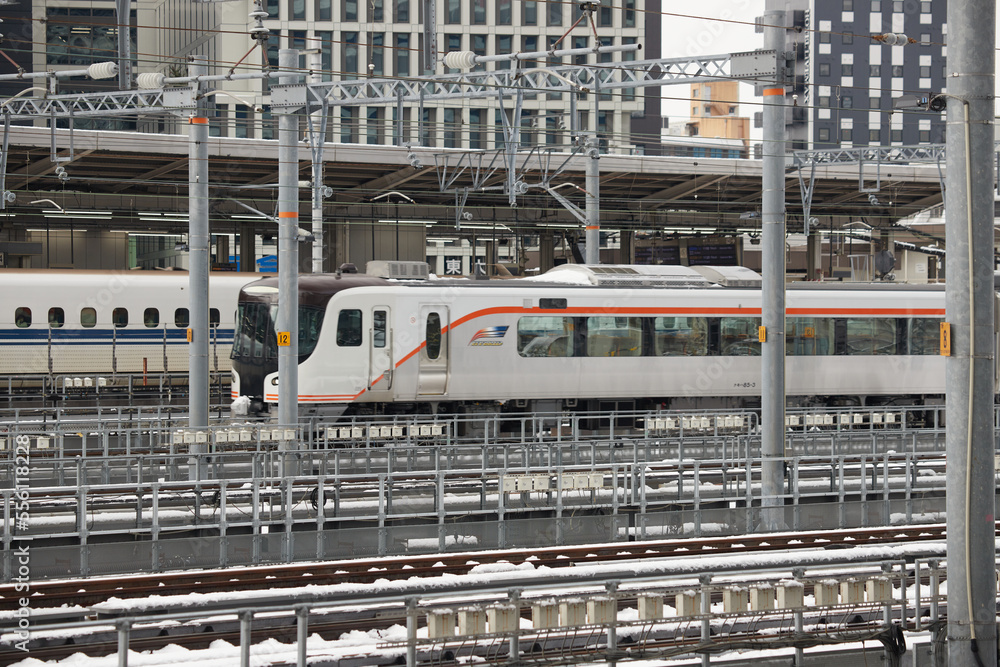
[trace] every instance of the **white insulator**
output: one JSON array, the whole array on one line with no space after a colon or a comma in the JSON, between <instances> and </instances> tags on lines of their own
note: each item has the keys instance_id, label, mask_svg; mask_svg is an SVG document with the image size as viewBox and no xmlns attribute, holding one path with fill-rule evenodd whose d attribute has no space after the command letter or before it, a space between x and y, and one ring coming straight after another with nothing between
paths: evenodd
<instances>
[{"instance_id":1,"label":"white insulator","mask_svg":"<svg viewBox=\"0 0 1000 667\"><path fill-rule=\"evenodd\" d=\"M158 89L163 87L163 82L165 78L164 74L157 72L147 72L138 74L136 78L137 86L142 89Z\"/></svg>"},{"instance_id":2,"label":"white insulator","mask_svg":"<svg viewBox=\"0 0 1000 667\"><path fill-rule=\"evenodd\" d=\"M886 33L884 42L888 45L893 46L900 45L904 45L908 43L908 38L905 34L901 33Z\"/></svg>"},{"instance_id":3,"label":"white insulator","mask_svg":"<svg viewBox=\"0 0 1000 667\"><path fill-rule=\"evenodd\" d=\"M88 67L88 76L93 79L107 79L115 77L118 72L118 66L116 62L107 62L94 63Z\"/></svg>"},{"instance_id":4,"label":"white insulator","mask_svg":"<svg viewBox=\"0 0 1000 667\"><path fill-rule=\"evenodd\" d=\"M470 51L453 51L446 54L443 58L445 66L452 69L457 69L470 70L475 64L475 60L476 56L474 52Z\"/></svg>"}]
</instances>

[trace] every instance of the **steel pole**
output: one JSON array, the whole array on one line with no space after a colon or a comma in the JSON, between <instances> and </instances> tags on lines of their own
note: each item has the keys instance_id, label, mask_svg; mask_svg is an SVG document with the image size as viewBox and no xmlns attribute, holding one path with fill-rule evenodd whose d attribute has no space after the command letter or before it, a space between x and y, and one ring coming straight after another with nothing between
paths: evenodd
<instances>
[{"instance_id":1,"label":"steel pole","mask_svg":"<svg viewBox=\"0 0 1000 667\"><path fill-rule=\"evenodd\" d=\"M131 28L132 24L130 14L131 0L116 0L115 5L117 25L117 42L118 82L120 90L128 90L132 88Z\"/></svg>"},{"instance_id":2,"label":"steel pole","mask_svg":"<svg viewBox=\"0 0 1000 667\"><path fill-rule=\"evenodd\" d=\"M784 523L782 510L784 439L785 383L785 167L784 86L785 12L779 9L780 0L767 0L764 18L765 49L775 51L777 60L776 82L764 86L762 198L762 283L761 402L762 450L761 520L762 528L769 531L779 530Z\"/></svg>"},{"instance_id":3,"label":"steel pole","mask_svg":"<svg viewBox=\"0 0 1000 667\"><path fill-rule=\"evenodd\" d=\"M209 268L210 261L209 240L209 187L208 148L209 128L205 100L201 95L200 84L194 81L190 85L196 89L196 107L189 119L189 230L188 237L189 259L189 428L206 429L209 424ZM193 76L207 73L206 58L199 56L189 59L189 73ZM196 454L206 453L205 444L192 446L191 453Z\"/></svg>"},{"instance_id":4,"label":"steel pole","mask_svg":"<svg viewBox=\"0 0 1000 667\"><path fill-rule=\"evenodd\" d=\"M993 406L995 391L994 270L993 263L994 231L993 177L995 34L995 0L951 0L948 5L947 106L946 240L948 253L946 271L946 318L951 328L951 354L946 360L947 544L948 584L948 664L952 667L994 667L997 663L996 630L996 607Z\"/></svg>"},{"instance_id":5,"label":"steel pole","mask_svg":"<svg viewBox=\"0 0 1000 667\"><path fill-rule=\"evenodd\" d=\"M311 232L314 238L312 245L312 273L318 274L323 272L324 249L323 228L323 199L322 195L323 179L323 165L322 154L326 124L323 120L327 110L325 106L313 113L313 121L312 125L314 136L310 137L313 147L312 172L312 191ZM314 52L309 54L310 83L322 83L322 53Z\"/></svg>"},{"instance_id":6,"label":"steel pole","mask_svg":"<svg viewBox=\"0 0 1000 667\"><path fill-rule=\"evenodd\" d=\"M587 165L585 181L586 191L585 209L586 213L585 246L585 262L589 265L596 265L600 264L599 248L600 244L600 208L599 189L600 185L599 168L599 146L597 136L587 150Z\"/></svg>"},{"instance_id":7,"label":"steel pole","mask_svg":"<svg viewBox=\"0 0 1000 667\"><path fill-rule=\"evenodd\" d=\"M278 348L278 420L279 424L294 427L298 421L298 249L296 240L298 227L298 119L295 109L282 109L278 114L278 167L279 171L278 206L279 229L278 240L279 306L277 314L276 329L280 339L284 333L289 337ZM298 50L282 48L279 52L279 68L283 74L298 67ZM296 83L296 75L279 76L279 85L290 85Z\"/></svg>"}]
</instances>

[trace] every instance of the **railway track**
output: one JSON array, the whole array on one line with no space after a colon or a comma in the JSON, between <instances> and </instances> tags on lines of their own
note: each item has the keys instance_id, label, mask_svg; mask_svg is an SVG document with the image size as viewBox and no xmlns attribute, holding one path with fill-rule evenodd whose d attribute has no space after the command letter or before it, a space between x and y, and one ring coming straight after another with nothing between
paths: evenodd
<instances>
[{"instance_id":1,"label":"railway track","mask_svg":"<svg viewBox=\"0 0 1000 667\"><path fill-rule=\"evenodd\" d=\"M821 548L832 549L945 539L945 523L909 526L695 538L451 554L439 554L231 569L179 572L111 578L43 581L31 584L31 600L33 609L53 608L63 605L89 607L104 602L110 598L133 599L174 592L195 593L259 590L406 579L416 576L453 575L465 574L478 565L493 563L520 563L529 561L537 567L559 568L603 562L683 556L739 554ZM16 591L16 584L0 585L0 611L16 610L23 593Z\"/></svg>"}]
</instances>

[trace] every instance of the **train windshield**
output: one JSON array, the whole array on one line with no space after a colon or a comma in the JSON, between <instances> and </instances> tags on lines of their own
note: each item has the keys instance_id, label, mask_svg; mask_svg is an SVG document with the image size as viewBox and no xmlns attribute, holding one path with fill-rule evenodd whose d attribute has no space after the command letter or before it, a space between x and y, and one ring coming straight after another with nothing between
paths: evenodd
<instances>
[{"instance_id":1,"label":"train windshield","mask_svg":"<svg viewBox=\"0 0 1000 667\"><path fill-rule=\"evenodd\" d=\"M237 317L239 324L233 345L231 358L276 359L278 355L275 328L278 306L274 304L250 302L238 304ZM298 353L300 359L309 356L315 349L321 331L323 316L323 309L315 307L303 306L299 308L298 324L299 328Z\"/></svg>"}]
</instances>

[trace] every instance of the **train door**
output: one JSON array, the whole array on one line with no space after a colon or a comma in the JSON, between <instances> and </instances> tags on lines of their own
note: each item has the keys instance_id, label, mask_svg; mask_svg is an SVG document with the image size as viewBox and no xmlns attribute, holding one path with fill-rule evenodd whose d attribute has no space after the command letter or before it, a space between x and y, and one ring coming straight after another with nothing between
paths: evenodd
<instances>
[{"instance_id":1,"label":"train door","mask_svg":"<svg viewBox=\"0 0 1000 667\"><path fill-rule=\"evenodd\" d=\"M447 389L449 348L447 332L448 328L448 310L446 306L432 305L423 305L421 309L419 322L425 342L423 349L419 353L419 362L418 395L424 396L445 394Z\"/></svg>"},{"instance_id":2,"label":"train door","mask_svg":"<svg viewBox=\"0 0 1000 667\"><path fill-rule=\"evenodd\" d=\"M389 324L390 320L390 309L386 306L376 306L371 310L370 347L369 376L368 386L370 390L379 391L391 390L393 377L393 367L392 332Z\"/></svg>"}]
</instances>

